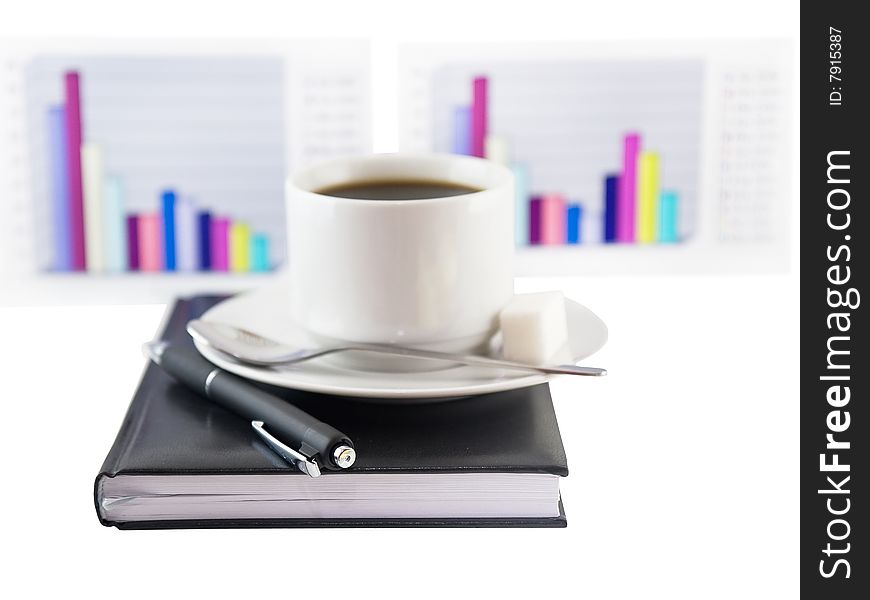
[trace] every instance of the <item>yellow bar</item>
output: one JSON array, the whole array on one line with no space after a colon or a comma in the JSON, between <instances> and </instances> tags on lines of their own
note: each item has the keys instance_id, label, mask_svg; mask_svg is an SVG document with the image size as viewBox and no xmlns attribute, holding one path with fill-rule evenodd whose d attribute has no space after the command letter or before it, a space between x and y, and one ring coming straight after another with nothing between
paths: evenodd
<instances>
[{"instance_id":1,"label":"yellow bar","mask_svg":"<svg viewBox=\"0 0 870 600\"><path fill-rule=\"evenodd\" d=\"M230 244L230 271L235 272L246 272L250 270L250 227L243 223L233 223L230 228L229 238Z\"/></svg>"},{"instance_id":2,"label":"yellow bar","mask_svg":"<svg viewBox=\"0 0 870 600\"><path fill-rule=\"evenodd\" d=\"M652 243L656 241L658 229L659 168L659 153L648 151L642 151L638 158L637 217L636 232L638 243Z\"/></svg>"},{"instance_id":3,"label":"yellow bar","mask_svg":"<svg viewBox=\"0 0 870 600\"><path fill-rule=\"evenodd\" d=\"M507 140L504 138L490 133L485 139L485 158L492 161L503 165L507 165L509 161L509 152Z\"/></svg>"}]
</instances>

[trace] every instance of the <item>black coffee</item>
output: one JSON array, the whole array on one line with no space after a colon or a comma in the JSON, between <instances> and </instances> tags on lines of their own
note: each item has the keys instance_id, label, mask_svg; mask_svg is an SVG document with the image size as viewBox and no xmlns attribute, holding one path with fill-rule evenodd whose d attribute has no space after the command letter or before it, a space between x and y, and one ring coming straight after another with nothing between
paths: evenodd
<instances>
[{"instance_id":1,"label":"black coffee","mask_svg":"<svg viewBox=\"0 0 870 600\"><path fill-rule=\"evenodd\" d=\"M335 197L370 200L412 200L438 198L462 195L480 191L480 189L448 182L421 180L385 180L381 181L367 181L348 183L316 190L316 193Z\"/></svg>"}]
</instances>

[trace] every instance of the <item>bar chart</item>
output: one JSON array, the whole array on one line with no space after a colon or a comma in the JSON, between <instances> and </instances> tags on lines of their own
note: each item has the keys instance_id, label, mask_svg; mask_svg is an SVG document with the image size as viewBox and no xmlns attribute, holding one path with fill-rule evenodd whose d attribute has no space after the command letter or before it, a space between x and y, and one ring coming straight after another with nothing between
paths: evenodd
<instances>
[{"instance_id":1,"label":"bar chart","mask_svg":"<svg viewBox=\"0 0 870 600\"><path fill-rule=\"evenodd\" d=\"M449 64L433 74L434 149L478 156L502 163L513 170L516 184L516 245L521 246L545 246L591 244L677 244L693 236L698 185L702 81L703 69L698 61L673 61L657 64L654 70L641 61L609 62L495 63L484 66Z\"/></svg>"},{"instance_id":2,"label":"bar chart","mask_svg":"<svg viewBox=\"0 0 870 600\"><path fill-rule=\"evenodd\" d=\"M0 44L0 277L12 285L0 286L0 302L163 302L182 294L244 290L276 275L287 262L284 186L288 174L315 162L371 151L371 88L369 43L363 40L313 39L85 38L21 38ZM79 138L68 143L75 130L66 126L78 110ZM70 168L70 147L78 149L79 168Z\"/></svg>"},{"instance_id":3,"label":"bar chart","mask_svg":"<svg viewBox=\"0 0 870 600\"><path fill-rule=\"evenodd\" d=\"M96 57L77 59L66 58L35 59L27 74L31 130L34 134L33 159L37 195L46 198L51 231L39 245L45 270L55 272L121 273L226 272L241 273L270 271L283 260L283 209L282 186L285 170L283 118L283 61L275 58L178 58Z\"/></svg>"}]
</instances>

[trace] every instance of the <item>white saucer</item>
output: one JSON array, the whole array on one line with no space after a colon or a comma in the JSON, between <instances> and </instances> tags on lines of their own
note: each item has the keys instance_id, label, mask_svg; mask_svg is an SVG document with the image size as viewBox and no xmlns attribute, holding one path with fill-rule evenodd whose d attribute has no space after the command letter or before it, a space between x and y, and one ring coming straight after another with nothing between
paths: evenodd
<instances>
[{"instance_id":1,"label":"white saucer","mask_svg":"<svg viewBox=\"0 0 870 600\"><path fill-rule=\"evenodd\" d=\"M217 352L204 343L196 342L197 349L210 361L228 371L249 379L286 388L328 394L347 396L376 402L433 402L526 387L546 382L549 377L518 371L445 364L442 369L408 372L374 372L350 368L327 356L288 367L265 368L242 365ZM252 292L232 297L213 307L202 316L204 320L231 324L297 347L312 347L316 345L301 328L287 317L287 293L282 284L271 284ZM569 341L554 361L563 363L576 362L590 356L604 345L607 339L607 326L591 310L566 298Z\"/></svg>"}]
</instances>

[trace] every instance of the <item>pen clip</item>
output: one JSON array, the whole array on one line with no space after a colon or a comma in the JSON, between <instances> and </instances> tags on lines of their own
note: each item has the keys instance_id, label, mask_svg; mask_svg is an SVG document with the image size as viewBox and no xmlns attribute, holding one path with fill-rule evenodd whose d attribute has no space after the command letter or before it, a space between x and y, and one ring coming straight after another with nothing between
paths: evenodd
<instances>
[{"instance_id":1,"label":"pen clip","mask_svg":"<svg viewBox=\"0 0 870 600\"><path fill-rule=\"evenodd\" d=\"M276 438L264 429L264 421L251 421L252 426L257 433L265 442L269 447L292 465L311 477L319 477L321 474L320 468L315 460L291 448Z\"/></svg>"}]
</instances>

